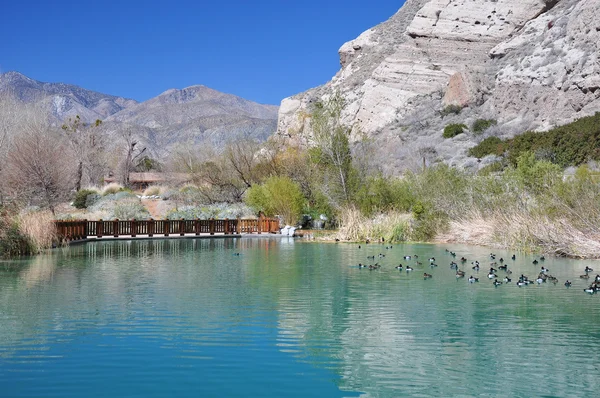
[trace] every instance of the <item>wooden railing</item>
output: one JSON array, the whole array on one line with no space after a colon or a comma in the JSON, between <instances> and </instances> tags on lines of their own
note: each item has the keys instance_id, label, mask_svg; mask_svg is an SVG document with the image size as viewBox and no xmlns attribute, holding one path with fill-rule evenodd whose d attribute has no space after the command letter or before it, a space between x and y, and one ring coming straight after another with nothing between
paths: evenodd
<instances>
[{"instance_id":1,"label":"wooden railing","mask_svg":"<svg viewBox=\"0 0 600 398\"><path fill-rule=\"evenodd\" d=\"M107 221L103 220L93 221L86 220L68 221L56 221L57 234L61 241L83 240L89 237L115 237L128 236L132 237L143 236L149 237L192 234L196 235L205 234L213 235L217 233L227 235L232 234L279 233L279 220L275 218L266 218L262 217L258 219L244 219L174 220L113 220Z\"/></svg>"}]
</instances>

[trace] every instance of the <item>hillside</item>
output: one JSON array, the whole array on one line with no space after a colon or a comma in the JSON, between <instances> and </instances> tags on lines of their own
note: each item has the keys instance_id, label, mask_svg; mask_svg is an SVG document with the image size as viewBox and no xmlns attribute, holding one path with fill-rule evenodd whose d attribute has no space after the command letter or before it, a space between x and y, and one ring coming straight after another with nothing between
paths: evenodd
<instances>
[{"instance_id":1,"label":"hillside","mask_svg":"<svg viewBox=\"0 0 600 398\"><path fill-rule=\"evenodd\" d=\"M171 89L142 103L132 100L91 91L74 85L59 83L46 83L31 79L17 72L8 72L0 75L0 93L8 92L24 103L39 103L57 124L79 115L83 122L92 123L98 119L103 121L102 130L113 143L118 140L123 130L132 129L152 157L164 159L175 145L197 145L210 144L216 147L221 147L229 140L239 137L247 137L263 142L276 131L278 107L271 105L262 105L230 94L226 94L200 85L179 89Z\"/></svg>"},{"instance_id":2,"label":"hillside","mask_svg":"<svg viewBox=\"0 0 600 398\"><path fill-rule=\"evenodd\" d=\"M473 0L407 0L402 8L387 21L369 30L339 49L341 69L327 84L283 100L279 112L278 135L294 141L307 142L311 138L310 123L306 117L312 103L325 99L337 92L344 98L346 105L342 118L345 124L352 127L355 140L365 133L378 149L377 166L388 172L419 167L425 161L430 164L440 161L465 168L483 167L494 160L493 155L479 162L468 155L468 150L490 135L505 139L528 130L542 130L567 123L600 110L600 0ZM449 139L442 138L443 127L452 123L463 123L469 127L477 119L496 120L497 124L481 134L465 133ZM455 110L458 114L442 110Z\"/></svg>"},{"instance_id":3,"label":"hillside","mask_svg":"<svg viewBox=\"0 0 600 398\"><path fill-rule=\"evenodd\" d=\"M37 81L17 72L0 73L0 93L9 92L20 100L26 103L40 102L50 115L61 121L79 115L84 122L91 123L98 119L102 120L113 114L136 104L135 100L104 94L82 88L78 86L64 83L49 83Z\"/></svg>"}]
</instances>

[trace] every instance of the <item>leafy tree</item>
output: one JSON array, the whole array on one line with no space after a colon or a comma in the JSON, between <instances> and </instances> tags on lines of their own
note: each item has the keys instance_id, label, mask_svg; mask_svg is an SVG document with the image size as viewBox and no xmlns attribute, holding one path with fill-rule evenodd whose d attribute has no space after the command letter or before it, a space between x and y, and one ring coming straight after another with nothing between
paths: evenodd
<instances>
[{"instance_id":1,"label":"leafy tree","mask_svg":"<svg viewBox=\"0 0 600 398\"><path fill-rule=\"evenodd\" d=\"M341 123L341 115L344 105L341 95L337 94L325 102L318 102L313 106L311 116L311 124L315 146L310 151L311 160L320 166L323 173L323 192L330 200L334 206L344 205L350 202L357 185L357 173L353 166L350 144L350 129Z\"/></svg>"},{"instance_id":2,"label":"leafy tree","mask_svg":"<svg viewBox=\"0 0 600 398\"><path fill-rule=\"evenodd\" d=\"M289 225L294 225L298 222L305 204L305 199L298 184L287 177L273 176L267 179L262 185L253 185L248 191L246 195L246 203L251 207L257 211L262 211L268 216L273 216L277 215L281 216L284 222Z\"/></svg>"}]
</instances>

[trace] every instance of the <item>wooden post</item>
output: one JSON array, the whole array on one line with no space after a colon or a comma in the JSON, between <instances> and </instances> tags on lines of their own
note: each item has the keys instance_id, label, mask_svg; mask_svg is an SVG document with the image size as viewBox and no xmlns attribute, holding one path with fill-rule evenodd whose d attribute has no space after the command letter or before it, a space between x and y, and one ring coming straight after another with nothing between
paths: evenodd
<instances>
[{"instance_id":1,"label":"wooden post","mask_svg":"<svg viewBox=\"0 0 600 398\"><path fill-rule=\"evenodd\" d=\"M185 222L183 218L181 218L179 222L179 228L180 236L184 236L185 232Z\"/></svg>"},{"instance_id":2,"label":"wooden post","mask_svg":"<svg viewBox=\"0 0 600 398\"><path fill-rule=\"evenodd\" d=\"M215 227L215 220L212 218L210 218L209 221L209 231L210 235L214 235Z\"/></svg>"},{"instance_id":3,"label":"wooden post","mask_svg":"<svg viewBox=\"0 0 600 398\"><path fill-rule=\"evenodd\" d=\"M119 220L117 219L116 218L113 222L113 235L114 237L118 237L119 235L118 227L119 223Z\"/></svg>"},{"instance_id":4,"label":"wooden post","mask_svg":"<svg viewBox=\"0 0 600 398\"><path fill-rule=\"evenodd\" d=\"M200 221L197 217L194 221L194 229L195 235L200 235Z\"/></svg>"},{"instance_id":5,"label":"wooden post","mask_svg":"<svg viewBox=\"0 0 600 398\"><path fill-rule=\"evenodd\" d=\"M103 225L104 227L103 221L101 218L98 222L97 220L96 230L98 239L99 238L101 238L103 234Z\"/></svg>"},{"instance_id":6,"label":"wooden post","mask_svg":"<svg viewBox=\"0 0 600 398\"><path fill-rule=\"evenodd\" d=\"M229 222L228 218L225 218L224 221L224 234L227 235L229 234Z\"/></svg>"},{"instance_id":7,"label":"wooden post","mask_svg":"<svg viewBox=\"0 0 600 398\"><path fill-rule=\"evenodd\" d=\"M164 220L163 223L163 230L164 236L169 236L169 232L170 220Z\"/></svg>"},{"instance_id":8,"label":"wooden post","mask_svg":"<svg viewBox=\"0 0 600 398\"><path fill-rule=\"evenodd\" d=\"M83 233L84 237L82 238L86 239L89 234L88 231L88 220L86 219L84 219L84 228Z\"/></svg>"},{"instance_id":9,"label":"wooden post","mask_svg":"<svg viewBox=\"0 0 600 398\"><path fill-rule=\"evenodd\" d=\"M132 237L136 237L136 233L137 223L135 219L132 219L131 222L131 235Z\"/></svg>"}]
</instances>

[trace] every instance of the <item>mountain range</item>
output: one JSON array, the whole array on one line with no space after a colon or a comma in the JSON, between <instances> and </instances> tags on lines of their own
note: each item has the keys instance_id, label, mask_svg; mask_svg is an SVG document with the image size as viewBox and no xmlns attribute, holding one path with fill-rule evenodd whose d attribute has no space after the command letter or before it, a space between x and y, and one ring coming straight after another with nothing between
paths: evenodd
<instances>
[{"instance_id":1,"label":"mountain range","mask_svg":"<svg viewBox=\"0 0 600 398\"><path fill-rule=\"evenodd\" d=\"M46 110L53 120L58 124L78 115L84 123L92 123L98 119L103 120L103 129L110 135L127 126L133 126L151 152L163 153L176 143L191 144L209 143L219 147L228 140L241 136L263 141L275 132L278 110L277 106L259 104L234 95L222 93L204 86L198 85L180 89L170 89L155 97L141 103L134 100L100 93L69 84L59 83L48 83L37 81L17 72L0 73L0 92L9 92L18 99L26 103L36 103Z\"/></svg>"}]
</instances>

